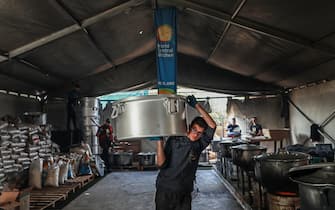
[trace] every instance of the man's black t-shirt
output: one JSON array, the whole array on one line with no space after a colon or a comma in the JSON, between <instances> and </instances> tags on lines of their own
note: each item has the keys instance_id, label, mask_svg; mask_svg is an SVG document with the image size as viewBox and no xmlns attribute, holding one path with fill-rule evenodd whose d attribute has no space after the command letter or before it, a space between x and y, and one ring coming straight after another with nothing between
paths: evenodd
<instances>
[{"instance_id":1,"label":"man's black t-shirt","mask_svg":"<svg viewBox=\"0 0 335 210\"><path fill-rule=\"evenodd\" d=\"M228 132L234 132L235 127L236 128L239 128L239 125L235 124L236 125L230 124L227 126Z\"/></svg>"},{"instance_id":2,"label":"man's black t-shirt","mask_svg":"<svg viewBox=\"0 0 335 210\"><path fill-rule=\"evenodd\" d=\"M254 124L256 125L251 125L250 127L250 131L255 134L258 134L259 131L262 130L262 126L259 124Z\"/></svg>"},{"instance_id":3,"label":"man's black t-shirt","mask_svg":"<svg viewBox=\"0 0 335 210\"><path fill-rule=\"evenodd\" d=\"M74 109L74 107L78 105L78 100L79 102L80 96L79 91L78 91L74 89L70 91L67 96L67 108L70 109Z\"/></svg>"},{"instance_id":4,"label":"man's black t-shirt","mask_svg":"<svg viewBox=\"0 0 335 210\"><path fill-rule=\"evenodd\" d=\"M156 184L157 191L174 192L193 192L193 182L195 179L195 175L197 168L200 155L203 150L208 146L212 139L214 134L215 129L209 127L203 135L198 141L190 141L187 136L174 137L170 137L167 141L164 149L166 160L161 168L159 173L157 177Z\"/></svg>"}]
</instances>

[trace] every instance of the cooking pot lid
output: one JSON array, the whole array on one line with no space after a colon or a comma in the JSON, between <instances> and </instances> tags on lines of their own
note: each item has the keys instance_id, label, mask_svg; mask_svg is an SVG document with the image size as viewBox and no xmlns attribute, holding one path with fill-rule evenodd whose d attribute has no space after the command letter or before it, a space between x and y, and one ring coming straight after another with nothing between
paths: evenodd
<instances>
[{"instance_id":1,"label":"cooking pot lid","mask_svg":"<svg viewBox=\"0 0 335 210\"><path fill-rule=\"evenodd\" d=\"M231 139L225 139L220 141L220 144L227 144L231 145L232 144L237 145L242 144L246 144L246 142L239 139L235 139L229 138Z\"/></svg>"},{"instance_id":2,"label":"cooking pot lid","mask_svg":"<svg viewBox=\"0 0 335 210\"><path fill-rule=\"evenodd\" d=\"M26 112L24 113L23 114L23 115L28 116L40 116L46 113L40 112Z\"/></svg>"},{"instance_id":3,"label":"cooking pot lid","mask_svg":"<svg viewBox=\"0 0 335 210\"><path fill-rule=\"evenodd\" d=\"M315 164L296 167L291 168L289 171L289 175L292 180L299 183L307 185L317 186L322 187L324 186L335 187L335 163L318 163L320 164Z\"/></svg>"},{"instance_id":4,"label":"cooking pot lid","mask_svg":"<svg viewBox=\"0 0 335 210\"><path fill-rule=\"evenodd\" d=\"M232 149L247 150L249 151L254 150L266 150L267 148L262 146L251 144L242 144L240 145L239 145L231 147Z\"/></svg>"},{"instance_id":5,"label":"cooking pot lid","mask_svg":"<svg viewBox=\"0 0 335 210\"><path fill-rule=\"evenodd\" d=\"M280 152L276 153L269 153L257 156L255 159L257 160L266 161L285 162L292 162L297 161L306 160L310 158L310 155L304 153L298 152Z\"/></svg>"},{"instance_id":6,"label":"cooking pot lid","mask_svg":"<svg viewBox=\"0 0 335 210\"><path fill-rule=\"evenodd\" d=\"M223 141L230 141L234 139L231 137L224 137L220 140Z\"/></svg>"}]
</instances>

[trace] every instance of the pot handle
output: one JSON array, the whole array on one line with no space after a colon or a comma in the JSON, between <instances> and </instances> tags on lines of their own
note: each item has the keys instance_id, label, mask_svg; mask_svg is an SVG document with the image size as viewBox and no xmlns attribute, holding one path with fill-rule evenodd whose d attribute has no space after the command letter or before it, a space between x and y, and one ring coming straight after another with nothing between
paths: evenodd
<instances>
[{"instance_id":1,"label":"pot handle","mask_svg":"<svg viewBox=\"0 0 335 210\"><path fill-rule=\"evenodd\" d=\"M189 124L191 123L189 117L189 112L188 114L189 110L188 112L188 106L186 102L186 98L183 98L183 104L182 104L185 108L184 112L185 114L186 131L188 132L189 130Z\"/></svg>"},{"instance_id":2,"label":"pot handle","mask_svg":"<svg viewBox=\"0 0 335 210\"><path fill-rule=\"evenodd\" d=\"M329 190L334 188L324 187L326 188L322 188L320 192L321 201L322 209L328 209L329 206L330 208L329 195Z\"/></svg>"},{"instance_id":3,"label":"pot handle","mask_svg":"<svg viewBox=\"0 0 335 210\"><path fill-rule=\"evenodd\" d=\"M179 111L179 100L177 99L171 98L167 98L165 101L165 107L168 113L171 114L178 113Z\"/></svg>"}]
</instances>

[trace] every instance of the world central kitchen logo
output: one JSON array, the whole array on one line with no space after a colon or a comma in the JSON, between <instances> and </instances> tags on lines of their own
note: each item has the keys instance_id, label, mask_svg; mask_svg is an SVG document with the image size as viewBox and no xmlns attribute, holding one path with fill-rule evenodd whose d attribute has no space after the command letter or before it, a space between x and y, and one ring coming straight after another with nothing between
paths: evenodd
<instances>
[{"instance_id":1,"label":"world central kitchen logo","mask_svg":"<svg viewBox=\"0 0 335 210\"><path fill-rule=\"evenodd\" d=\"M160 42L167 42L171 41L172 37L172 27L170 25L166 24L159 26L157 30L157 37Z\"/></svg>"}]
</instances>

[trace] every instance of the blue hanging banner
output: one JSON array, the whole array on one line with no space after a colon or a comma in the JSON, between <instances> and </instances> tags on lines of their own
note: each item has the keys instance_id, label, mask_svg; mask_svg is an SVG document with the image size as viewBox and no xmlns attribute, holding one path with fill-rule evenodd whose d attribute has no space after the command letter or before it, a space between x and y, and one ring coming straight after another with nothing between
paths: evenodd
<instances>
[{"instance_id":1,"label":"blue hanging banner","mask_svg":"<svg viewBox=\"0 0 335 210\"><path fill-rule=\"evenodd\" d=\"M156 58L158 77L157 79L158 83L158 94L176 94L176 82L177 60L177 42L176 19L176 9L173 7L170 8L156 8L155 13L156 44Z\"/></svg>"}]
</instances>

